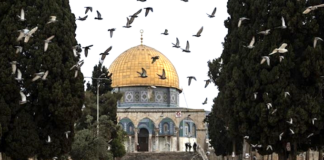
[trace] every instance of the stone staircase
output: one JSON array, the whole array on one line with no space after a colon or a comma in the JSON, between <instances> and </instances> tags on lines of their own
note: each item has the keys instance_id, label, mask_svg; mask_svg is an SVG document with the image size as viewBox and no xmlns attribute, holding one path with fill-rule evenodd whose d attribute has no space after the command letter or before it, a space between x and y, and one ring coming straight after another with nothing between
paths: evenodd
<instances>
[{"instance_id":1,"label":"stone staircase","mask_svg":"<svg viewBox=\"0 0 324 160\"><path fill-rule=\"evenodd\" d=\"M203 159L199 154L198 152L159 152L139 152L137 153L128 153L123 157L119 160L203 160Z\"/></svg>"}]
</instances>

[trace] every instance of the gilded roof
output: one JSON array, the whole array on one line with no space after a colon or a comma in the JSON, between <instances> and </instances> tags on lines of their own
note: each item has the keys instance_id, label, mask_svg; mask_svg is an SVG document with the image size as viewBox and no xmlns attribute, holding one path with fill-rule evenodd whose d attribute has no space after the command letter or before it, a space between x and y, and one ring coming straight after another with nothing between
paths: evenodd
<instances>
[{"instance_id":1,"label":"gilded roof","mask_svg":"<svg viewBox=\"0 0 324 160\"><path fill-rule=\"evenodd\" d=\"M139 86L152 86L170 87L174 88L179 89L179 79L175 68L172 63L168 59L168 58L158 51L153 48L143 45L138 45L127 50L118 56L112 63L109 68L109 72L113 73L112 78L112 87ZM142 72L142 67L146 70L148 78L141 78L137 72ZM157 74L162 74L163 68L165 71L166 79L162 80ZM150 58L155 56L160 56L152 65L152 59Z\"/></svg>"}]
</instances>

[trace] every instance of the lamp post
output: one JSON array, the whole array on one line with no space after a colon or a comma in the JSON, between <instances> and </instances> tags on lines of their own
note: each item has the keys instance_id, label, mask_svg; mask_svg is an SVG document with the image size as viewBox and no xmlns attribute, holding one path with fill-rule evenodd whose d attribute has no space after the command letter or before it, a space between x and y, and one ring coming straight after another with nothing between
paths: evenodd
<instances>
[{"instance_id":1,"label":"lamp post","mask_svg":"<svg viewBox=\"0 0 324 160\"><path fill-rule=\"evenodd\" d=\"M106 78L100 78L105 75L106 75L106 73L102 73L98 78L90 77L83 77L86 78L96 79L97 81L97 137L99 137L99 91L100 83L99 85L100 80L104 79L108 79Z\"/></svg>"}]
</instances>

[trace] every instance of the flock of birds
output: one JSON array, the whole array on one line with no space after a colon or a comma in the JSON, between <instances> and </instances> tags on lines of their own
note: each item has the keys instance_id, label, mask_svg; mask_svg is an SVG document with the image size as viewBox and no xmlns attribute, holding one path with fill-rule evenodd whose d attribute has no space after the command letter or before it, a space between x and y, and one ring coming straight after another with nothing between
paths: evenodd
<instances>
[{"instance_id":1,"label":"flock of birds","mask_svg":"<svg viewBox=\"0 0 324 160\"><path fill-rule=\"evenodd\" d=\"M128 17L126 17L127 21L126 25L122 27L127 28L132 28L131 24L133 23L135 19L139 17L139 15L142 11L142 9L139 9L138 11ZM144 68L141 68L141 72L137 71L137 72L141 78L146 78L148 77L147 72ZM102 62L109 53L108 52L112 49L111 45L105 52L100 54L101 56L102 54L101 61ZM161 74L157 74L160 79L163 80L167 79L166 74L164 69L163 69ZM152 7L146 7L145 10L145 17L147 17L150 12L154 12ZM185 48L181 48L183 52L190 53L189 45L189 41L187 41L186 46ZM196 81L196 77L194 76L188 76L188 85L190 86L192 80ZM203 27L201 27L195 35L192 36L196 37L200 37L203 31ZM176 38L176 44L172 43L172 47L179 48L180 48L180 43L178 38ZM214 18L217 8L215 7L211 14L207 14L209 18ZM88 7L85 7L85 14L86 14L90 11L91 13L94 9L90 6L86 6ZM97 17L94 18L97 20L102 20L103 18L100 12L97 9ZM113 34L116 30L116 28L111 28L107 30L110 34L111 39L113 35ZM86 15L82 17L78 16L80 17L76 20L82 21L86 21L88 17L88 15ZM159 56L153 56L152 58L151 56L152 62L152 64L156 62L159 58ZM90 45L85 48L85 55L86 57L90 48L88 48L93 46L94 45ZM211 79L207 79L206 81L205 79L205 88L208 86L211 81ZM165 31L161 34L165 35L169 35L168 30L169 29L165 29ZM153 86L149 86L148 89L150 90L157 87ZM207 104L207 97L203 103L202 102L203 105ZM144 2L147 0L139 0L138 1ZM189 1L184 1L187 2Z\"/></svg>"},{"instance_id":2,"label":"flock of birds","mask_svg":"<svg viewBox=\"0 0 324 160\"><path fill-rule=\"evenodd\" d=\"M280 47L276 48L267 56L262 56L261 59L260 64L266 63L269 67L270 65L270 59L271 55L280 54L279 57L279 62L283 62L281 61L285 59L284 58L283 54L288 52L288 50L286 47L289 45L286 43L282 43ZM308 14L308 13L317 9L321 7L324 7L324 4L319 4L321 5L309 6L305 11L304 9L303 14ZM248 46L242 46L252 50L255 46L254 47L255 41L255 37L253 36ZM281 29L287 29L287 26L283 17L281 17L281 26L276 27L276 28ZM319 37L314 37L313 44L313 48L316 48L318 41L323 41L323 39ZM241 17L240 19L239 17L238 25L236 26L240 27L244 21L250 20L249 18L245 17ZM256 34L260 34L266 36L270 34L271 29L267 29L259 32ZM273 108L272 103L266 103L265 105L269 111L272 107ZM250 145L254 148L260 148L263 146L260 144L252 144ZM291 94L287 91L283 94L284 98L287 98ZM286 121L289 125L293 125L293 119L291 118L287 121ZM285 132L281 132L278 137L280 141L282 140L282 136L286 133ZM315 121L318 119L315 117L311 119L312 126L313 125L315 125ZM253 96L256 100L259 93L258 92L254 92ZM295 134L294 130L290 128L289 127L290 135ZM266 150L272 150L272 146L271 145L267 145ZM277 109L272 109L271 114L272 114L276 113ZM309 138L315 134L311 133L307 135L307 138ZM245 139L249 139L249 136L244 136ZM268 95L267 91L265 94Z\"/></svg>"}]
</instances>

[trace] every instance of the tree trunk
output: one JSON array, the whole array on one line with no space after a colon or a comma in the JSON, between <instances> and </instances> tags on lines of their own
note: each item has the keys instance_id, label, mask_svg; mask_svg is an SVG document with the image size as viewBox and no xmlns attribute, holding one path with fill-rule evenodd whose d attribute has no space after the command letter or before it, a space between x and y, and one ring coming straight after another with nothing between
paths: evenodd
<instances>
[{"instance_id":1,"label":"tree trunk","mask_svg":"<svg viewBox=\"0 0 324 160\"><path fill-rule=\"evenodd\" d=\"M310 152L309 148L306 152L306 160L309 160L310 158Z\"/></svg>"},{"instance_id":2,"label":"tree trunk","mask_svg":"<svg viewBox=\"0 0 324 160\"><path fill-rule=\"evenodd\" d=\"M323 160L323 154L321 146L318 152L319 152L318 160Z\"/></svg>"}]
</instances>

